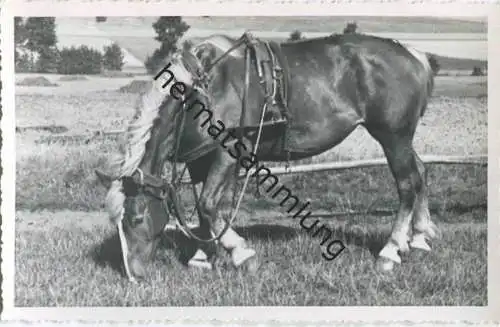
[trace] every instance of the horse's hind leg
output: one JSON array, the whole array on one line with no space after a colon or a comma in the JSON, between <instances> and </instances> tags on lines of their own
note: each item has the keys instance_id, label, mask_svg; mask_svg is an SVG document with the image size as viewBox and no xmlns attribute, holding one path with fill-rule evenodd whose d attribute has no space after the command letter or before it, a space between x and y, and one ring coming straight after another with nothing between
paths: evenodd
<instances>
[{"instance_id":1,"label":"horse's hind leg","mask_svg":"<svg viewBox=\"0 0 500 327\"><path fill-rule=\"evenodd\" d=\"M398 251L405 252L409 251L408 244L410 240L411 226L413 215L414 207L417 197L417 190L421 189L424 182L419 171L415 154L412 144L412 134L406 131L399 132L372 130L368 129L371 134L377 139L382 146L388 161L389 166L396 182L400 203L396 218L389 240L380 252L377 264L383 271L392 270L394 263L402 263Z\"/></svg>"},{"instance_id":2,"label":"horse's hind leg","mask_svg":"<svg viewBox=\"0 0 500 327\"><path fill-rule=\"evenodd\" d=\"M422 180L421 187L417 189L417 196L414 209L413 222L413 236L410 245L413 248L421 249L426 251L430 251L430 248L426 241L428 239L432 239L438 237L440 234L439 230L435 224L431 221L428 201L427 178L427 172L423 162L415 152L414 156L416 160L418 170Z\"/></svg>"}]
</instances>

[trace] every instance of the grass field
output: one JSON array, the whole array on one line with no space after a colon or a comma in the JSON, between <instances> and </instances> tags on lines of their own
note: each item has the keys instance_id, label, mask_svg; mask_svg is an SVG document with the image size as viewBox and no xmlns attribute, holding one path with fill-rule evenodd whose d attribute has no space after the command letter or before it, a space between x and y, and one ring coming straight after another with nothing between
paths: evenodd
<instances>
[{"instance_id":1,"label":"grass field","mask_svg":"<svg viewBox=\"0 0 500 327\"><path fill-rule=\"evenodd\" d=\"M179 260L191 249L180 235L168 233L151 268L149 281L136 286L129 285L120 273L120 249L114 231L102 209L105 191L96 180L92 170L105 164L107 155L117 146L113 140L76 145L60 144L36 144L35 140L47 132L23 132L16 135L16 260L15 303L19 306L137 306L208 305L487 305L487 168L467 165L437 165L429 167L430 204L433 217L444 233L443 238L432 244L433 252L427 254L412 252L392 276L381 276L374 271L374 255L380 250L390 231L393 216L372 214L340 215L333 219L324 219L348 248L331 263L322 259L319 241L302 232L297 222L287 217L274 200L255 196L255 184L251 184L237 221L238 231L248 238L258 251L263 266L253 275L234 270L223 255L214 272L202 272L186 269ZM100 82L98 78L64 83L58 76L47 76L61 84L59 88L18 87L16 94L16 125L63 125L75 134L87 129L121 129L132 114L136 95L115 92L126 80L107 79L105 91L81 90ZM466 155L487 153L487 115L486 80L443 77L437 84L438 95L434 97L417 131L415 146L420 154ZM349 211L393 210L397 208L397 195L387 166L338 172L326 172L283 177L279 181L290 187L299 198L311 198L311 208L316 214ZM383 156L380 147L363 129L358 129L338 147L312 160L316 161L362 159ZM65 83L80 83L81 87L65 87ZM469 86L479 82L476 90ZM465 88L469 97L463 98Z\"/></svg>"},{"instance_id":2,"label":"grass field","mask_svg":"<svg viewBox=\"0 0 500 327\"><path fill-rule=\"evenodd\" d=\"M236 229L251 241L264 263L253 276L231 268L224 256L214 272L203 272L187 269L176 260L170 239L182 243L179 235L169 234L160 249L155 262L148 271L149 280L136 286L130 285L116 269L119 264L120 250L118 241L110 227L103 224L107 219L103 213L47 212L19 212L17 216L18 236L16 242L16 306L168 306L241 305L305 305L309 306L338 305L486 305L487 291L487 245L484 209L479 209L460 215L449 213L437 219L445 232L442 240L433 243L434 251L427 255L415 252L403 258L403 266L392 276L380 276L373 269L373 256L381 247L390 229L390 218L368 216L338 220L330 223L338 238L344 240L348 248L331 263L322 259L318 241L302 233L295 222L269 221L265 216L273 214L265 211L239 215L239 222L248 226ZM262 223L247 221L259 215Z\"/></svg>"}]
</instances>

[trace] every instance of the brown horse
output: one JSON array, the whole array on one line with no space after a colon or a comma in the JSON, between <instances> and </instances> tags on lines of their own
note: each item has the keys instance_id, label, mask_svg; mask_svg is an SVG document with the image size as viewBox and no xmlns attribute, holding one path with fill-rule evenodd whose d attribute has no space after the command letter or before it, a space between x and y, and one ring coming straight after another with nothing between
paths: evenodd
<instances>
[{"instance_id":1,"label":"brown horse","mask_svg":"<svg viewBox=\"0 0 500 327\"><path fill-rule=\"evenodd\" d=\"M118 227L126 273L131 280L144 276L147 262L151 259L159 238L171 214L180 215L173 183L164 180L161 176L165 161L186 163L192 180L203 185L198 204L202 245L216 240L229 252L235 266L240 267L255 263L256 253L218 214L218 205L222 197L236 182L235 172L243 168L248 171L257 161L284 161L310 157L331 149L343 140L359 125L363 125L382 147L396 182L400 205L390 237L377 258L377 267L386 271L393 269L394 262L401 263L398 252L409 251L409 246L429 251L427 240L436 237L439 231L429 216L425 167L411 144L419 119L424 113L433 88L434 74L426 56L395 41L361 34L336 35L273 45L245 36L241 40L219 35L203 39L190 49L186 48L173 55L155 78L147 92L140 96L136 113L127 130L127 142L110 173L96 171L100 179L109 189L106 202L111 219ZM264 122L271 127L263 128L259 133L250 133ZM264 66L259 58L268 59L273 65ZM256 134L261 138L256 151ZM265 71L265 66L279 69ZM264 103L268 110L264 118Z\"/></svg>"}]
</instances>

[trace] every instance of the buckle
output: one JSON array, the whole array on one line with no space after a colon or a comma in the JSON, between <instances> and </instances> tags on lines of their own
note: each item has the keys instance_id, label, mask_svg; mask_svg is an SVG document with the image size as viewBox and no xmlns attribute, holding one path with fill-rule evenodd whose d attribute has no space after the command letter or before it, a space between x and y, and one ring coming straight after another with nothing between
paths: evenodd
<instances>
[{"instance_id":1,"label":"buckle","mask_svg":"<svg viewBox=\"0 0 500 327\"><path fill-rule=\"evenodd\" d=\"M251 32L247 31L244 32L244 37L247 44L256 45L258 41L257 40L253 35Z\"/></svg>"},{"instance_id":2,"label":"buckle","mask_svg":"<svg viewBox=\"0 0 500 327\"><path fill-rule=\"evenodd\" d=\"M275 67L274 68L275 74L281 76L279 77L283 76L283 69L281 67L277 66Z\"/></svg>"}]
</instances>

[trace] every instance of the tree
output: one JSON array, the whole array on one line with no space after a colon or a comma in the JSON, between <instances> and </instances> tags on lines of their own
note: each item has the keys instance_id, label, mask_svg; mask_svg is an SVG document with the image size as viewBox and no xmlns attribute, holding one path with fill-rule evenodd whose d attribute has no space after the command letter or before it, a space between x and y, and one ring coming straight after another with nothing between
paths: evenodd
<instances>
[{"instance_id":1,"label":"tree","mask_svg":"<svg viewBox=\"0 0 500 327\"><path fill-rule=\"evenodd\" d=\"M112 44L112 45L104 47L103 65L104 69L121 71L124 64L124 55L119 45L115 43Z\"/></svg>"},{"instance_id":2,"label":"tree","mask_svg":"<svg viewBox=\"0 0 500 327\"><path fill-rule=\"evenodd\" d=\"M102 59L102 54L97 50L83 45L77 48L73 46L69 48L65 48L60 51L60 59L57 68L57 72L60 74L97 74L101 73Z\"/></svg>"},{"instance_id":3,"label":"tree","mask_svg":"<svg viewBox=\"0 0 500 327\"><path fill-rule=\"evenodd\" d=\"M472 71L471 76L484 76L484 73L482 68L478 66L474 66Z\"/></svg>"},{"instance_id":4,"label":"tree","mask_svg":"<svg viewBox=\"0 0 500 327\"><path fill-rule=\"evenodd\" d=\"M303 39L301 32L297 30L295 30L295 31L291 33L288 39L288 41L295 41Z\"/></svg>"},{"instance_id":5,"label":"tree","mask_svg":"<svg viewBox=\"0 0 500 327\"><path fill-rule=\"evenodd\" d=\"M58 64L60 60L60 54L59 50L55 47L49 47L47 48L42 48L37 61L35 63L34 71L41 73L56 73L57 71Z\"/></svg>"},{"instance_id":6,"label":"tree","mask_svg":"<svg viewBox=\"0 0 500 327\"><path fill-rule=\"evenodd\" d=\"M351 22L347 24L343 31L344 34L355 34L358 27L357 23L355 22Z\"/></svg>"},{"instance_id":7,"label":"tree","mask_svg":"<svg viewBox=\"0 0 500 327\"><path fill-rule=\"evenodd\" d=\"M157 35L154 39L161 43L160 48L155 50L152 56L148 57L145 64L146 68L150 74L156 74L161 64L162 60L178 50L177 45L178 42L184 34L190 27L190 26L183 21L181 17L177 16L162 16L152 25Z\"/></svg>"},{"instance_id":8,"label":"tree","mask_svg":"<svg viewBox=\"0 0 500 327\"><path fill-rule=\"evenodd\" d=\"M57 44L57 39L55 31L55 17L28 17L24 25L25 30L27 39L26 46L27 49L37 53L40 53L47 48L53 47Z\"/></svg>"},{"instance_id":9,"label":"tree","mask_svg":"<svg viewBox=\"0 0 500 327\"><path fill-rule=\"evenodd\" d=\"M28 32L26 28L24 19L21 17L14 17L14 27L15 55L15 72L31 72L35 70L35 64L38 57L38 53L28 50L26 46L28 39Z\"/></svg>"},{"instance_id":10,"label":"tree","mask_svg":"<svg viewBox=\"0 0 500 327\"><path fill-rule=\"evenodd\" d=\"M14 30L15 46L20 46L24 45L24 44L27 39L26 31L24 23L22 17L15 17L14 20L15 23Z\"/></svg>"},{"instance_id":11,"label":"tree","mask_svg":"<svg viewBox=\"0 0 500 327\"><path fill-rule=\"evenodd\" d=\"M57 40L55 29L55 17L28 17L26 20L21 17L14 17L15 27L14 35L15 39L15 63L17 71L21 71L52 72L56 70L59 52L56 46Z\"/></svg>"},{"instance_id":12,"label":"tree","mask_svg":"<svg viewBox=\"0 0 500 327\"><path fill-rule=\"evenodd\" d=\"M22 17L14 17L14 27L15 55L15 67L16 71L21 72L27 72L32 70L33 66L33 60L32 55L27 53L27 48L26 50L25 44L27 40L27 34L23 19Z\"/></svg>"}]
</instances>

